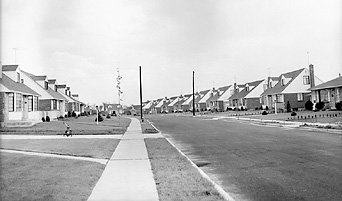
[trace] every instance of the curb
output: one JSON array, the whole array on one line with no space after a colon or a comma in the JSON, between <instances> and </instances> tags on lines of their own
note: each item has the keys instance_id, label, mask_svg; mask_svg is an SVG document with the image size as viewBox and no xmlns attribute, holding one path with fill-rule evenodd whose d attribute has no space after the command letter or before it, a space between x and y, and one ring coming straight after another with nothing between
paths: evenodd
<instances>
[{"instance_id":1,"label":"curb","mask_svg":"<svg viewBox=\"0 0 342 201\"><path fill-rule=\"evenodd\" d=\"M168 139L164 137L168 142L169 143L183 156L187 159L194 168L199 172L201 176L211 183L221 196L227 201L234 201L236 200L232 198L222 187L217 184L204 172L193 162L192 162L190 158L189 158L180 150ZM147 122L151 124L151 126L161 133L160 130L155 127L151 122L147 120Z\"/></svg>"}]
</instances>

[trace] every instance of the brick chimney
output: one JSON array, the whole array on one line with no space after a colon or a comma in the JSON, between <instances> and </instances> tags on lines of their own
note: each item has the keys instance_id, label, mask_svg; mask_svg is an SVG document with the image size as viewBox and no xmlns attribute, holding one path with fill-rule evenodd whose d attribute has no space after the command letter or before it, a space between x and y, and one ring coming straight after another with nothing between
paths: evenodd
<instances>
[{"instance_id":1,"label":"brick chimney","mask_svg":"<svg viewBox=\"0 0 342 201\"><path fill-rule=\"evenodd\" d=\"M311 88L315 86L315 78L314 71L314 67L311 63L309 66L310 83L310 86Z\"/></svg>"}]
</instances>

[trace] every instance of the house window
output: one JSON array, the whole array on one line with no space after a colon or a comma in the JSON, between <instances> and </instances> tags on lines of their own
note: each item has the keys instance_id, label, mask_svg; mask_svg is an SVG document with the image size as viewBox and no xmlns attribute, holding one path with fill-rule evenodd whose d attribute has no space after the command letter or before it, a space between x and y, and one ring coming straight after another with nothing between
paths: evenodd
<instances>
[{"instance_id":1,"label":"house window","mask_svg":"<svg viewBox=\"0 0 342 201\"><path fill-rule=\"evenodd\" d=\"M9 93L8 97L9 111L9 112L13 112L14 110L14 93Z\"/></svg>"},{"instance_id":2,"label":"house window","mask_svg":"<svg viewBox=\"0 0 342 201\"><path fill-rule=\"evenodd\" d=\"M16 96L16 111L22 111L22 95L17 93Z\"/></svg>"},{"instance_id":3,"label":"house window","mask_svg":"<svg viewBox=\"0 0 342 201\"><path fill-rule=\"evenodd\" d=\"M267 88L268 85L267 84L263 84L263 91L267 90L268 86Z\"/></svg>"},{"instance_id":4,"label":"house window","mask_svg":"<svg viewBox=\"0 0 342 201\"><path fill-rule=\"evenodd\" d=\"M309 85L310 83L310 81L309 76L303 76L303 84L305 85Z\"/></svg>"},{"instance_id":5,"label":"house window","mask_svg":"<svg viewBox=\"0 0 342 201\"><path fill-rule=\"evenodd\" d=\"M285 82L284 79L281 79L281 85L284 86L285 86Z\"/></svg>"},{"instance_id":6,"label":"house window","mask_svg":"<svg viewBox=\"0 0 342 201\"><path fill-rule=\"evenodd\" d=\"M33 100L33 111L38 111L38 97L34 97Z\"/></svg>"},{"instance_id":7,"label":"house window","mask_svg":"<svg viewBox=\"0 0 342 201\"><path fill-rule=\"evenodd\" d=\"M28 110L29 112L33 111L33 96L28 96Z\"/></svg>"},{"instance_id":8,"label":"house window","mask_svg":"<svg viewBox=\"0 0 342 201\"><path fill-rule=\"evenodd\" d=\"M298 93L297 96L297 100L299 101L303 101L303 93Z\"/></svg>"},{"instance_id":9,"label":"house window","mask_svg":"<svg viewBox=\"0 0 342 201\"><path fill-rule=\"evenodd\" d=\"M53 100L53 110L57 110L57 100Z\"/></svg>"},{"instance_id":10,"label":"house window","mask_svg":"<svg viewBox=\"0 0 342 201\"><path fill-rule=\"evenodd\" d=\"M48 82L46 81L44 82L45 86L46 91L48 88Z\"/></svg>"},{"instance_id":11,"label":"house window","mask_svg":"<svg viewBox=\"0 0 342 201\"><path fill-rule=\"evenodd\" d=\"M234 89L231 89L230 92L231 95L235 94L234 93Z\"/></svg>"},{"instance_id":12,"label":"house window","mask_svg":"<svg viewBox=\"0 0 342 201\"><path fill-rule=\"evenodd\" d=\"M277 94L276 97L277 102L281 103L284 102L283 97L283 95L281 94Z\"/></svg>"},{"instance_id":13,"label":"house window","mask_svg":"<svg viewBox=\"0 0 342 201\"><path fill-rule=\"evenodd\" d=\"M329 101L329 97L330 98L327 90L323 90L319 93L321 93L321 100L327 102L325 101Z\"/></svg>"}]
</instances>

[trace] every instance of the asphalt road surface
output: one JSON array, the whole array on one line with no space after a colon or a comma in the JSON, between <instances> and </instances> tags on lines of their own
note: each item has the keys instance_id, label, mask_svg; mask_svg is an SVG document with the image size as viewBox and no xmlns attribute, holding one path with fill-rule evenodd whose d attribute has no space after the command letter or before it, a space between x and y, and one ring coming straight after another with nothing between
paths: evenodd
<instances>
[{"instance_id":1,"label":"asphalt road surface","mask_svg":"<svg viewBox=\"0 0 342 201\"><path fill-rule=\"evenodd\" d=\"M151 122L179 148L211 177L217 182L233 197L237 200L251 200L255 201L280 200L342 200L342 134L296 129L262 126L235 120L224 119L214 120L210 118L174 116L176 115L153 115L144 117Z\"/></svg>"}]
</instances>

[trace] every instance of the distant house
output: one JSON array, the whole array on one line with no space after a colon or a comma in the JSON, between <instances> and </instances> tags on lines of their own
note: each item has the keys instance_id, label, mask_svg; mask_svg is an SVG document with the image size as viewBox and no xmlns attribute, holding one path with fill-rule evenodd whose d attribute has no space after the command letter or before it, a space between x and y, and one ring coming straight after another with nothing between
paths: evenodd
<instances>
[{"instance_id":1,"label":"distant house","mask_svg":"<svg viewBox=\"0 0 342 201\"><path fill-rule=\"evenodd\" d=\"M312 91L311 96L312 102L316 102L316 103L320 102L324 102L327 106L333 109L336 109L336 103L338 103L342 101L342 76L339 76L339 77L318 85L309 89Z\"/></svg>"},{"instance_id":2,"label":"distant house","mask_svg":"<svg viewBox=\"0 0 342 201\"><path fill-rule=\"evenodd\" d=\"M119 104L110 104L104 103L103 106L103 111L107 114L113 115L112 114L118 115L120 111L119 111L121 107Z\"/></svg>"},{"instance_id":3,"label":"distant house","mask_svg":"<svg viewBox=\"0 0 342 201\"><path fill-rule=\"evenodd\" d=\"M1 100L0 109L1 113L0 118L0 127L15 126L21 126L26 125L30 126L34 122L40 121L41 116L38 110L38 106L39 102L38 99L40 95L36 92L27 86L23 83L21 77L21 73L17 65L12 66L6 66L2 69L4 73L1 73L0 86L0 102ZM8 75L4 74L9 71Z\"/></svg>"},{"instance_id":4,"label":"distant house","mask_svg":"<svg viewBox=\"0 0 342 201\"><path fill-rule=\"evenodd\" d=\"M238 108L239 109L243 108L243 103L241 98L239 97L242 95L239 95L244 88L245 88L245 84L240 84L234 83L233 88L230 88L230 93L232 94L229 98L229 107L230 109L234 109Z\"/></svg>"},{"instance_id":5,"label":"distant house","mask_svg":"<svg viewBox=\"0 0 342 201\"><path fill-rule=\"evenodd\" d=\"M175 110L174 106L176 102L177 102L179 98L178 96L175 96L168 99L169 100L169 104L167 106L167 112L171 113L175 111Z\"/></svg>"},{"instance_id":6,"label":"distant house","mask_svg":"<svg viewBox=\"0 0 342 201\"><path fill-rule=\"evenodd\" d=\"M200 92L200 100L198 102L198 106L200 107L195 107L199 109L199 111L206 111L210 109L209 102L210 97L213 95L213 89L209 90L208 90Z\"/></svg>"},{"instance_id":7,"label":"distant house","mask_svg":"<svg viewBox=\"0 0 342 201\"><path fill-rule=\"evenodd\" d=\"M155 106L157 113L166 113L170 112L168 110L168 106L171 102L169 98L166 97L164 98Z\"/></svg>"},{"instance_id":8,"label":"distant house","mask_svg":"<svg viewBox=\"0 0 342 201\"><path fill-rule=\"evenodd\" d=\"M220 99L222 95L224 95L226 92L230 87L231 86L226 86L216 89L218 90L213 89L211 96L208 101L209 103L209 108L212 111L218 111L223 112L225 110L224 105L224 101L221 99Z\"/></svg>"},{"instance_id":9,"label":"distant house","mask_svg":"<svg viewBox=\"0 0 342 201\"><path fill-rule=\"evenodd\" d=\"M259 81L249 82L244 85L235 85L237 89L234 94L230 98L232 101L234 108L236 107L240 109L252 109L259 108L261 107L260 96L263 92L263 81L265 80L257 80Z\"/></svg>"},{"instance_id":10,"label":"distant house","mask_svg":"<svg viewBox=\"0 0 342 201\"><path fill-rule=\"evenodd\" d=\"M223 106L222 111L224 111L228 110L229 106L230 106L229 103L229 99L233 94L233 86L231 85L225 87L227 88L222 92L221 96L216 100L220 103L218 104ZM221 108L220 109L221 111Z\"/></svg>"},{"instance_id":11,"label":"distant house","mask_svg":"<svg viewBox=\"0 0 342 201\"><path fill-rule=\"evenodd\" d=\"M281 74L278 78L276 84L273 83L271 79L268 79L269 82L267 88L261 95L261 100L263 105L271 109L277 109L285 110L287 102L289 102L292 109L296 110L300 109L305 108L305 102L310 100L310 90L315 84L320 84L323 82L314 75L313 65L309 65L309 69L303 68L290 72Z\"/></svg>"}]
</instances>

